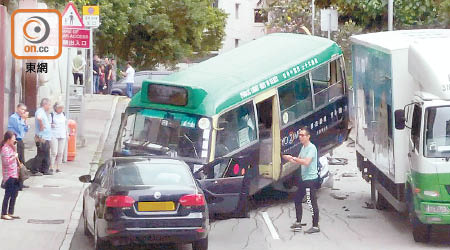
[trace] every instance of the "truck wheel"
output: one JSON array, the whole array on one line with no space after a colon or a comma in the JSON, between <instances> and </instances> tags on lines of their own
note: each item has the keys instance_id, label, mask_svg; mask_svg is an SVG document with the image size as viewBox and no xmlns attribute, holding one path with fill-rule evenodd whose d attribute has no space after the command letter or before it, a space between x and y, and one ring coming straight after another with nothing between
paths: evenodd
<instances>
[{"instance_id":1,"label":"truck wheel","mask_svg":"<svg viewBox=\"0 0 450 250\"><path fill-rule=\"evenodd\" d=\"M376 209L380 210L384 210L389 208L389 204L387 200L377 191L377 198L376 205Z\"/></svg>"},{"instance_id":2,"label":"truck wheel","mask_svg":"<svg viewBox=\"0 0 450 250\"><path fill-rule=\"evenodd\" d=\"M429 242L430 238L431 229L431 225L424 224L420 221L415 212L413 199L411 189L409 186L406 193L406 198L409 216L413 231L413 237L416 242L422 242L424 243Z\"/></svg>"},{"instance_id":3,"label":"truck wheel","mask_svg":"<svg viewBox=\"0 0 450 250\"><path fill-rule=\"evenodd\" d=\"M412 218L413 236L414 240L417 242L423 242L425 243L430 241L431 225L424 224L418 219L416 215L413 215Z\"/></svg>"},{"instance_id":4,"label":"truck wheel","mask_svg":"<svg viewBox=\"0 0 450 250\"><path fill-rule=\"evenodd\" d=\"M363 157L360 153L356 152L357 166L358 169L362 172L364 168Z\"/></svg>"}]
</instances>

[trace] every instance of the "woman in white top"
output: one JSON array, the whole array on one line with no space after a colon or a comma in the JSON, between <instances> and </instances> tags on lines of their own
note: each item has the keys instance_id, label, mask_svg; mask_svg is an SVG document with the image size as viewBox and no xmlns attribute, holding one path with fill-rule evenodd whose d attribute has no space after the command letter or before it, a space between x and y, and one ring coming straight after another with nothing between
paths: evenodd
<instances>
[{"instance_id":1,"label":"woman in white top","mask_svg":"<svg viewBox=\"0 0 450 250\"><path fill-rule=\"evenodd\" d=\"M51 164L50 171L53 172L53 168L56 168L56 172L61 172L60 167L62 160L66 143L67 131L67 120L63 111L64 107L60 102L56 102L54 106L54 112L51 113L52 140L51 143Z\"/></svg>"}]
</instances>

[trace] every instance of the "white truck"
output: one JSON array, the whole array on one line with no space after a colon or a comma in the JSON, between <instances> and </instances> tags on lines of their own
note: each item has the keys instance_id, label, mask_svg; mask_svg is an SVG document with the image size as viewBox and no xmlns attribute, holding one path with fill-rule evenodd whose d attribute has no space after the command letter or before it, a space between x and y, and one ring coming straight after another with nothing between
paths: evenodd
<instances>
[{"instance_id":1,"label":"white truck","mask_svg":"<svg viewBox=\"0 0 450 250\"><path fill-rule=\"evenodd\" d=\"M415 30L383 32L352 36L352 57L356 139L355 143L358 167L367 181L371 183L372 197L377 208L380 209L390 205L400 212L408 213L413 229L414 240L418 242L427 242L430 238L431 224L450 224L450 29L435 30Z\"/></svg>"}]
</instances>

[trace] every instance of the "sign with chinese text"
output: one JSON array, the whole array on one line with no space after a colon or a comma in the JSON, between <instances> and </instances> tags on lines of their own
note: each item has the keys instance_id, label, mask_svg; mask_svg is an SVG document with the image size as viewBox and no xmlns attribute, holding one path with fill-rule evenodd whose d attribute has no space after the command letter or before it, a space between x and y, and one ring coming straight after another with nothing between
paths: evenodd
<instances>
[{"instance_id":1,"label":"sign with chinese text","mask_svg":"<svg viewBox=\"0 0 450 250\"><path fill-rule=\"evenodd\" d=\"M97 27L100 25L99 16L99 6L83 6L83 22L85 26L90 27Z\"/></svg>"},{"instance_id":2,"label":"sign with chinese text","mask_svg":"<svg viewBox=\"0 0 450 250\"><path fill-rule=\"evenodd\" d=\"M62 43L63 47L80 48L89 48L90 46L89 42L90 38L90 31L87 29L63 29L63 33L62 38L63 42Z\"/></svg>"}]
</instances>

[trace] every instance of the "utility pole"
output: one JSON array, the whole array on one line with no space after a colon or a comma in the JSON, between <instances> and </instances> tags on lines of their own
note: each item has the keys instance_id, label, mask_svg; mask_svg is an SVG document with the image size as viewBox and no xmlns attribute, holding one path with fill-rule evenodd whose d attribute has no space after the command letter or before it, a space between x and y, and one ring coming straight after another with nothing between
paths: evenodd
<instances>
[{"instance_id":1,"label":"utility pole","mask_svg":"<svg viewBox=\"0 0 450 250\"><path fill-rule=\"evenodd\" d=\"M393 29L393 11L394 13L393 6L394 8L393 4L393 0L388 0L388 31L392 31Z\"/></svg>"},{"instance_id":2,"label":"utility pole","mask_svg":"<svg viewBox=\"0 0 450 250\"><path fill-rule=\"evenodd\" d=\"M93 71L93 27L91 27L89 28L90 32L90 49L89 47L90 56L89 54L90 60L89 75L91 86L89 93L92 94L96 93L94 91L95 87L94 89Z\"/></svg>"},{"instance_id":3,"label":"utility pole","mask_svg":"<svg viewBox=\"0 0 450 250\"><path fill-rule=\"evenodd\" d=\"M312 27L311 32L312 30L312 35L316 34L315 33L314 23L315 15L315 0L312 0L312 18L311 23Z\"/></svg>"}]
</instances>

